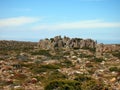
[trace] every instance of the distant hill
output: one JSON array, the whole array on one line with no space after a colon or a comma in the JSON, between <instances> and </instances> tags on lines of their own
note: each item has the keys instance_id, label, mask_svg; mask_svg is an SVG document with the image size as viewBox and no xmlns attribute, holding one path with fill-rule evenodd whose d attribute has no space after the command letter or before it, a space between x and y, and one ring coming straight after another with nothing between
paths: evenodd
<instances>
[{"instance_id":1,"label":"distant hill","mask_svg":"<svg viewBox=\"0 0 120 90\"><path fill-rule=\"evenodd\" d=\"M13 50L17 49L15 50L26 49L30 49L31 47L31 49L35 47L36 45L37 47L37 43L35 42L31 42L17 41L11 41L13 40L9 41L5 40L0 40L0 50L10 50L15 49Z\"/></svg>"}]
</instances>

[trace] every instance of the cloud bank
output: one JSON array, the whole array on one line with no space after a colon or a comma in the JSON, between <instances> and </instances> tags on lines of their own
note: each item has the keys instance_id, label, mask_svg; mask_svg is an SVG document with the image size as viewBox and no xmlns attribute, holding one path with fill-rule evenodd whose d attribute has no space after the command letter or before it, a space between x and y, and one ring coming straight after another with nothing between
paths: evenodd
<instances>
[{"instance_id":1,"label":"cloud bank","mask_svg":"<svg viewBox=\"0 0 120 90\"><path fill-rule=\"evenodd\" d=\"M26 17L22 16L20 17L16 17L10 18L0 19L0 27L13 27L20 26L26 24L37 22L39 19L38 18Z\"/></svg>"},{"instance_id":2,"label":"cloud bank","mask_svg":"<svg viewBox=\"0 0 120 90\"><path fill-rule=\"evenodd\" d=\"M100 20L86 20L84 21L79 21L73 22L59 23L55 24L57 23L51 24L47 24L36 26L32 29L37 30L64 30L69 29L67 30L76 29L91 29L96 28L94 29L101 28L120 28L120 22L108 22Z\"/></svg>"}]
</instances>

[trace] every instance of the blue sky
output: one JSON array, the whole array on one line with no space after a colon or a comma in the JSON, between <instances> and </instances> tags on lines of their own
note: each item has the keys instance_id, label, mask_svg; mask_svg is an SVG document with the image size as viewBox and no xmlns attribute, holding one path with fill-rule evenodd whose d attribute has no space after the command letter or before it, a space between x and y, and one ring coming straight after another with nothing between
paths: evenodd
<instances>
[{"instance_id":1,"label":"blue sky","mask_svg":"<svg viewBox=\"0 0 120 90\"><path fill-rule=\"evenodd\" d=\"M120 43L120 0L0 0L0 40L10 40L31 41L39 41L40 39L49 38L53 37L57 35L73 37L85 38L91 38L98 41L99 43L103 42L104 43Z\"/></svg>"}]
</instances>

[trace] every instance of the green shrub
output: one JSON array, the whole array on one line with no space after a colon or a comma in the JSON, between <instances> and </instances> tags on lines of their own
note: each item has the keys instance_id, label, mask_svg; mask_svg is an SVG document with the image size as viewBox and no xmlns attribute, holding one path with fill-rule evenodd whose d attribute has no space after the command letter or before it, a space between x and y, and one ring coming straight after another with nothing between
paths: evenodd
<instances>
[{"instance_id":1,"label":"green shrub","mask_svg":"<svg viewBox=\"0 0 120 90\"><path fill-rule=\"evenodd\" d=\"M117 52L113 52L112 55L119 58L120 60L120 52L119 51Z\"/></svg>"},{"instance_id":2,"label":"green shrub","mask_svg":"<svg viewBox=\"0 0 120 90\"><path fill-rule=\"evenodd\" d=\"M104 84L101 82L99 82L95 80L89 80L87 81L83 83L82 82L81 89L84 90L103 90L104 88Z\"/></svg>"},{"instance_id":3,"label":"green shrub","mask_svg":"<svg viewBox=\"0 0 120 90\"><path fill-rule=\"evenodd\" d=\"M48 71L44 68L38 68L40 67L36 68L33 68L32 71L34 73L40 73Z\"/></svg>"},{"instance_id":4,"label":"green shrub","mask_svg":"<svg viewBox=\"0 0 120 90\"><path fill-rule=\"evenodd\" d=\"M84 47L82 49L88 50L92 52L95 52L96 50L96 48Z\"/></svg>"},{"instance_id":5,"label":"green shrub","mask_svg":"<svg viewBox=\"0 0 120 90\"><path fill-rule=\"evenodd\" d=\"M49 64L47 65L43 65L39 66L42 68L51 69L59 69L59 66L58 66L54 64Z\"/></svg>"},{"instance_id":6,"label":"green shrub","mask_svg":"<svg viewBox=\"0 0 120 90\"><path fill-rule=\"evenodd\" d=\"M82 74L78 76L73 80L75 80L81 82L87 81L92 79L91 78L91 77L86 76Z\"/></svg>"},{"instance_id":7,"label":"green shrub","mask_svg":"<svg viewBox=\"0 0 120 90\"><path fill-rule=\"evenodd\" d=\"M47 65L42 65L38 67L36 66L32 67L32 69L31 69L33 73L38 73L47 72L47 71L59 69L59 66L58 66L54 64L49 64Z\"/></svg>"},{"instance_id":8,"label":"green shrub","mask_svg":"<svg viewBox=\"0 0 120 90\"><path fill-rule=\"evenodd\" d=\"M112 72L113 71L120 72L120 68L116 67L111 67L108 69Z\"/></svg>"},{"instance_id":9,"label":"green shrub","mask_svg":"<svg viewBox=\"0 0 120 90\"><path fill-rule=\"evenodd\" d=\"M50 58L51 55L48 50L38 50L40 51L32 52L30 53L33 55L42 55L49 56Z\"/></svg>"},{"instance_id":10,"label":"green shrub","mask_svg":"<svg viewBox=\"0 0 120 90\"><path fill-rule=\"evenodd\" d=\"M80 88L81 84L81 83L77 81L73 80L54 80L50 82L45 86L45 88L43 89L48 90L55 90L53 89L58 90L81 90L81 86Z\"/></svg>"},{"instance_id":11,"label":"green shrub","mask_svg":"<svg viewBox=\"0 0 120 90\"><path fill-rule=\"evenodd\" d=\"M94 62L101 62L105 60L102 58L94 58Z\"/></svg>"},{"instance_id":12,"label":"green shrub","mask_svg":"<svg viewBox=\"0 0 120 90\"><path fill-rule=\"evenodd\" d=\"M65 67L69 67L73 66L72 61L66 59L66 60L61 61L62 66Z\"/></svg>"},{"instance_id":13,"label":"green shrub","mask_svg":"<svg viewBox=\"0 0 120 90\"><path fill-rule=\"evenodd\" d=\"M48 77L49 80L53 80L64 79L68 77L62 73L58 71L54 71L51 73L50 74Z\"/></svg>"}]
</instances>

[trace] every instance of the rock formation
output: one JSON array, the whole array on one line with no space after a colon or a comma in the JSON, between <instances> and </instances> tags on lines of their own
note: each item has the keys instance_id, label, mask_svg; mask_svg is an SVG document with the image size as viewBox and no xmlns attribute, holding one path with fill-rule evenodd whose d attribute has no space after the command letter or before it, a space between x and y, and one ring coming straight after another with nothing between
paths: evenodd
<instances>
[{"instance_id":1,"label":"rock formation","mask_svg":"<svg viewBox=\"0 0 120 90\"><path fill-rule=\"evenodd\" d=\"M39 48L44 49L49 49L64 48L79 48L77 49L84 48L95 48L96 46L96 42L94 40L90 39L86 39L86 40L79 38L70 38L65 36L64 38L61 38L61 36L56 36L56 37L48 39L42 40L39 41L38 46Z\"/></svg>"},{"instance_id":2,"label":"rock formation","mask_svg":"<svg viewBox=\"0 0 120 90\"><path fill-rule=\"evenodd\" d=\"M38 43L38 48L43 49L49 50L54 49L52 50L64 48L65 49L88 49L93 50L95 51L94 55L95 53L95 56L99 58L103 56L104 53L117 51L120 50L120 46L116 44L112 44L106 45L108 44L104 44L100 43L102 44L97 44L97 42L91 39L74 38L70 38L65 36L63 38L60 36L56 36L56 37L48 39L42 40L41 39Z\"/></svg>"}]
</instances>

